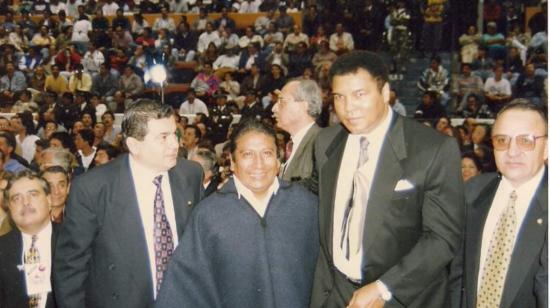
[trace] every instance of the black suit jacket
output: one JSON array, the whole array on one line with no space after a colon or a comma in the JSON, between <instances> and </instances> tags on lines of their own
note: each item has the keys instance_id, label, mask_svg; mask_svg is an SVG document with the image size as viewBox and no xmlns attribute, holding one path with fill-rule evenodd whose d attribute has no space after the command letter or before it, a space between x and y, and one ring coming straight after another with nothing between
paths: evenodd
<instances>
[{"instance_id":1,"label":"black suit jacket","mask_svg":"<svg viewBox=\"0 0 550 308\"><path fill-rule=\"evenodd\" d=\"M129 163L128 155L124 155L107 164L97 167L74 179L65 212L65 219L57 241L54 265L55 290L59 307L71 308L76 307L152 307L154 294L152 277L144 232ZM180 239L193 205L199 202L203 195L202 180L202 169L197 163L181 159L177 165L168 172L175 211L177 235Z\"/></svg>"},{"instance_id":2,"label":"black suit jacket","mask_svg":"<svg viewBox=\"0 0 550 308\"><path fill-rule=\"evenodd\" d=\"M536 307L548 307L548 249L547 245L548 189L547 169L545 174L532 200L518 234L514 248L505 284L500 308L519 307L523 308ZM481 189L466 189L467 200L474 200L467 203L467 215L463 256L463 262L457 262L457 266L463 265L463 281L462 307L470 307L475 308L478 283L479 263L484 225L501 179L496 173L491 173L473 180L467 187L480 185Z\"/></svg>"},{"instance_id":3,"label":"black suit jacket","mask_svg":"<svg viewBox=\"0 0 550 308\"><path fill-rule=\"evenodd\" d=\"M25 275L24 270L19 270L18 266L22 264L23 241L21 232L15 228L8 233L0 237L0 308L29 308L29 299L26 292ZM51 291L47 296L46 308L55 308L56 304ZM52 255L54 251L56 237L57 225L53 223L52 238ZM52 285L53 288L53 280Z\"/></svg>"},{"instance_id":4,"label":"black suit jacket","mask_svg":"<svg viewBox=\"0 0 550 308\"><path fill-rule=\"evenodd\" d=\"M414 121L394 114L382 147L372 183L364 227L363 246L364 253L362 266L363 278L361 285L366 285L380 279L392 291L393 299L385 307L442 307L447 293L448 272L447 267L459 247L464 214L464 200L460 164L460 155L456 140L447 137ZM335 278L337 271L333 264L333 252L332 247L334 202L340 168L351 168L342 158L349 132L340 125L322 130L317 138L315 148L316 169L314 169L313 183L317 178L320 202L320 237L321 247L312 296L312 307L333 307L338 305L328 300L343 289L336 284L343 284ZM396 190L397 183L407 180L414 187L406 190ZM340 295L344 305L350 301L352 292Z\"/></svg>"}]
</instances>

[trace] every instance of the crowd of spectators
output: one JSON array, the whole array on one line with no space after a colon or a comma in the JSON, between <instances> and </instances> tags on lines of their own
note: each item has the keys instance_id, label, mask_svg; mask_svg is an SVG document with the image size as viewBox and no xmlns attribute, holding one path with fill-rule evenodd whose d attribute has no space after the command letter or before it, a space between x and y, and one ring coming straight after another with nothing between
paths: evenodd
<instances>
[{"instance_id":1,"label":"crowd of spectators","mask_svg":"<svg viewBox=\"0 0 550 308\"><path fill-rule=\"evenodd\" d=\"M505 103L518 98L527 99L539 104L547 104L547 45L546 0L542 4L542 12L530 19L528 28L524 30L523 9L511 1L487 1L484 12L485 24L483 30L470 25L458 40L461 71L455 78L437 55L442 49L442 28L450 13L448 1L440 0L387 2L368 0L358 6L338 1L338 5L317 5L316 1L234 0L159 1L141 0L138 5L132 1L37 0L21 2L17 9L1 1L0 10L4 15L0 28L0 112L16 114L10 118L0 117L0 149L4 155L3 170L13 173L26 168L39 170L44 163L43 155L48 147L65 149L70 155L70 169L76 175L114 158L124 147L115 115L140 98L160 98L159 85L152 81L149 69L158 63L167 67L167 85L187 85L189 90L168 94L165 101L187 116L178 117L178 135L183 157L197 159L216 183L224 181L230 173L227 138L238 119L257 118L273 124L272 108L277 99L276 91L292 78L298 77L316 80L323 91L323 108L317 123L322 127L338 123L332 107L328 72L332 62L340 55L355 49L369 49L389 53L394 59L394 72L407 60L404 50L392 51L392 44L404 43L396 38L405 29L417 51L431 55L430 65L418 79L419 104L414 115L443 133L457 137L470 167L474 165L478 171L494 171L489 140L491 127L478 119L492 118ZM236 16L228 13L252 13L266 12L244 28L237 28ZM396 112L407 116L406 108L400 103L398 93L393 88L389 101ZM279 150L283 155L289 135L279 130L278 137ZM463 126L454 127L448 115L465 118ZM195 13L199 16L190 23L185 15L172 13ZM143 17L150 13L159 13L152 24ZM301 12L301 25L288 13ZM219 18L212 18L210 13L220 13ZM404 17L397 23L397 15Z\"/></svg>"}]
</instances>

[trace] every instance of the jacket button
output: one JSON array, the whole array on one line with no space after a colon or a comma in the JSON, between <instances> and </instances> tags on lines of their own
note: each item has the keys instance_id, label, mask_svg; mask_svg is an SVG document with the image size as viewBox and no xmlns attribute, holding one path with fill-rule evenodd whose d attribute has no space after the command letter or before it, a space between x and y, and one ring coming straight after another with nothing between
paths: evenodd
<instances>
[{"instance_id":1,"label":"jacket button","mask_svg":"<svg viewBox=\"0 0 550 308\"><path fill-rule=\"evenodd\" d=\"M109 264L108 269L110 271L114 270L116 266L114 265L116 264L111 264L113 263Z\"/></svg>"}]
</instances>

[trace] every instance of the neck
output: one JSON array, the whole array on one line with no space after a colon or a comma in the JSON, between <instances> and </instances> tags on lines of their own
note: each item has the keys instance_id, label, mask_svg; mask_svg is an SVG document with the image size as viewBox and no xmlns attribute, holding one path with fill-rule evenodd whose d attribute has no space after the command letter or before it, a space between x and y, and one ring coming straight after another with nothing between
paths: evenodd
<instances>
[{"instance_id":1,"label":"neck","mask_svg":"<svg viewBox=\"0 0 550 308\"><path fill-rule=\"evenodd\" d=\"M93 148L91 146L87 145L85 146L81 149L82 153L86 156L91 155L89 154L93 153Z\"/></svg>"},{"instance_id":2,"label":"neck","mask_svg":"<svg viewBox=\"0 0 550 308\"><path fill-rule=\"evenodd\" d=\"M25 227L17 226L20 231L26 234L31 235L36 235L39 233L48 225L49 221L49 217L42 222Z\"/></svg>"}]
</instances>

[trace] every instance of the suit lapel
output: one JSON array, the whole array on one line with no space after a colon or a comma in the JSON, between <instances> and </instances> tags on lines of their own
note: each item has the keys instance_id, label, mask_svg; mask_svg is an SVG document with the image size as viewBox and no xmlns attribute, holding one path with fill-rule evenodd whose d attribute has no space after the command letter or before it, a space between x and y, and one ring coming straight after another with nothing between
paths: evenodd
<instances>
[{"instance_id":1,"label":"suit lapel","mask_svg":"<svg viewBox=\"0 0 550 308\"><path fill-rule=\"evenodd\" d=\"M384 215L387 211L387 206L390 205L395 185L402 176L403 170L400 161L406 158L406 152L403 123L403 119L399 117L394 113L390 127L386 135L380 154L373 180L367 207L367 212L364 225L363 247L365 252L369 251L369 246L375 242L376 234L383 222Z\"/></svg>"},{"instance_id":2,"label":"suit lapel","mask_svg":"<svg viewBox=\"0 0 550 308\"><path fill-rule=\"evenodd\" d=\"M477 284L480 261L480 254L484 225L490 208L500 181L500 177L495 177L486 187L479 195L479 196L472 204L467 215L467 219L465 237L465 257L466 261L464 267L467 290L466 288L468 307L475 307L475 296L477 293Z\"/></svg>"},{"instance_id":3,"label":"suit lapel","mask_svg":"<svg viewBox=\"0 0 550 308\"><path fill-rule=\"evenodd\" d=\"M152 276L150 272L148 252L143 226L133 180L130 168L128 154L121 159L118 172L119 178L113 190L116 194L113 201L112 207L111 224L116 225L118 230L125 230L122 232L116 232L112 236L116 239L121 251L125 253L129 273L131 273L135 284L147 284L136 289L151 291L150 297L153 298L153 291Z\"/></svg>"},{"instance_id":4,"label":"suit lapel","mask_svg":"<svg viewBox=\"0 0 550 308\"><path fill-rule=\"evenodd\" d=\"M311 155L311 153L307 153L304 149L307 145L314 140L319 129L318 124L313 124L304 136L300 143L292 160L288 166L286 166L286 173L292 175L294 170L301 171L301 166L303 162L303 157L307 155ZM291 178L283 174L284 178L290 180ZM283 165L280 166L283 168Z\"/></svg>"},{"instance_id":5,"label":"suit lapel","mask_svg":"<svg viewBox=\"0 0 550 308\"><path fill-rule=\"evenodd\" d=\"M186 178L179 173L174 171L177 167L173 167L169 172L170 185L173 202L174 210L176 221L178 238L180 238L183 234L185 224L190 210L193 205L193 194L190 190L190 186L189 186Z\"/></svg>"},{"instance_id":6,"label":"suit lapel","mask_svg":"<svg viewBox=\"0 0 550 308\"><path fill-rule=\"evenodd\" d=\"M325 152L327 159L321 170L320 184L319 199L321 203L320 206L320 230L325 233L320 235L325 238L326 247L328 248L327 255L332 256L333 221L335 196L338 174L341 167L343 155L348 136L347 131L343 128L336 136Z\"/></svg>"},{"instance_id":7,"label":"suit lapel","mask_svg":"<svg viewBox=\"0 0 550 308\"><path fill-rule=\"evenodd\" d=\"M502 300L501 307L509 307L514 300L516 295L530 270L533 262L538 262L540 252L547 228L547 208L548 204L547 177L547 173L545 170L545 174L530 205L525 218L521 226L519 231L508 271Z\"/></svg>"}]
</instances>

